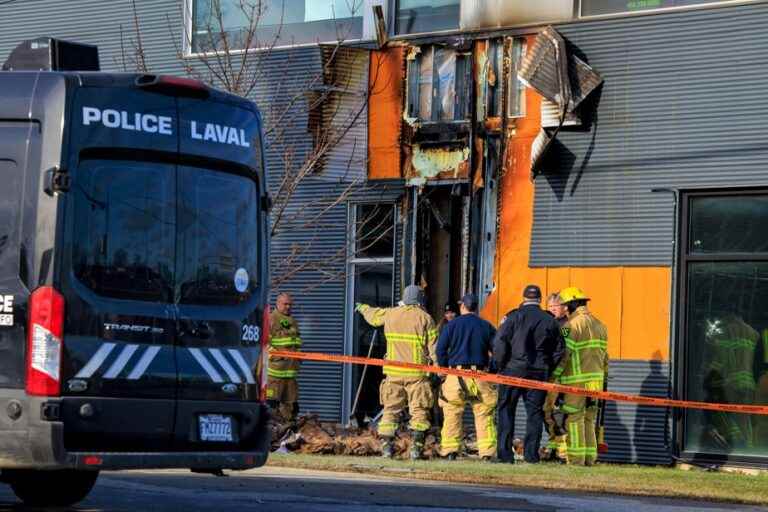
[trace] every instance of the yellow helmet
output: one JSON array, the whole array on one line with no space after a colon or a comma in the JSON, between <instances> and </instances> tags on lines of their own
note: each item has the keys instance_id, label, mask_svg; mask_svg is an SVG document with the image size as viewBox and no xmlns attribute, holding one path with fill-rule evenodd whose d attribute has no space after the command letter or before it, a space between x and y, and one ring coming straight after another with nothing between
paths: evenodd
<instances>
[{"instance_id":1,"label":"yellow helmet","mask_svg":"<svg viewBox=\"0 0 768 512\"><path fill-rule=\"evenodd\" d=\"M579 300L590 300L588 296L578 287L569 287L560 291L559 295L560 297L561 303L565 304L572 301Z\"/></svg>"}]
</instances>

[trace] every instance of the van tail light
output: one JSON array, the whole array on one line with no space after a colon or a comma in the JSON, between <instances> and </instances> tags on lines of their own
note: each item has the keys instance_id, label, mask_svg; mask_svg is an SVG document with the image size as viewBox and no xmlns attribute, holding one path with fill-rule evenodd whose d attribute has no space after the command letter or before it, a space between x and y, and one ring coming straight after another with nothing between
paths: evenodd
<instances>
[{"instance_id":1,"label":"van tail light","mask_svg":"<svg viewBox=\"0 0 768 512\"><path fill-rule=\"evenodd\" d=\"M265 305L262 322L261 345L261 358L260 371L258 377L260 384L260 401L265 402L267 398L267 383L268 371L269 349L269 341L271 325L270 319L271 317L271 310L270 305Z\"/></svg>"},{"instance_id":2,"label":"van tail light","mask_svg":"<svg viewBox=\"0 0 768 512\"><path fill-rule=\"evenodd\" d=\"M64 299L54 288L45 286L35 290L30 297L29 304L28 338L27 355L26 386L26 394L40 396L60 396L60 374L63 345Z\"/></svg>"}]
</instances>

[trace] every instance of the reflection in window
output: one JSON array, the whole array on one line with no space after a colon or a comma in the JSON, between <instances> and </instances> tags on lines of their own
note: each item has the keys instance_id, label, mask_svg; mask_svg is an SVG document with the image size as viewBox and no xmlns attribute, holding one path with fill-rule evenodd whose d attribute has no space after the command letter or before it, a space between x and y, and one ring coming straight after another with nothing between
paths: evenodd
<instances>
[{"instance_id":1,"label":"reflection in window","mask_svg":"<svg viewBox=\"0 0 768 512\"><path fill-rule=\"evenodd\" d=\"M356 206L355 258L392 258L394 253L394 207L390 204L364 204Z\"/></svg>"},{"instance_id":2,"label":"reflection in window","mask_svg":"<svg viewBox=\"0 0 768 512\"><path fill-rule=\"evenodd\" d=\"M701 4L721 2L730 0L581 0L581 16L590 16L631 12L658 9L691 6Z\"/></svg>"},{"instance_id":3,"label":"reflection in window","mask_svg":"<svg viewBox=\"0 0 768 512\"><path fill-rule=\"evenodd\" d=\"M768 196L744 195L742 196L714 197L693 197L690 202L691 218L690 223L689 250L694 253L733 252L768 252L768 238L764 235L768 221Z\"/></svg>"},{"instance_id":4,"label":"reflection in window","mask_svg":"<svg viewBox=\"0 0 768 512\"><path fill-rule=\"evenodd\" d=\"M460 0L397 0L396 29L396 34L407 34L431 32L445 30L458 29Z\"/></svg>"},{"instance_id":5,"label":"reflection in window","mask_svg":"<svg viewBox=\"0 0 768 512\"><path fill-rule=\"evenodd\" d=\"M275 40L280 45L285 45L361 39L362 35L364 0L265 0L243 2L239 0L193 0L192 52L203 52L223 47L221 35L223 29L232 48L243 48L247 42L249 30L255 32L255 38L262 46L270 46Z\"/></svg>"},{"instance_id":6,"label":"reflection in window","mask_svg":"<svg viewBox=\"0 0 768 512\"><path fill-rule=\"evenodd\" d=\"M177 257L180 303L193 304L235 304L248 299L255 287L258 267L258 204L255 183L244 177L196 168L179 168L179 245ZM245 279L238 283L236 277Z\"/></svg>"},{"instance_id":7,"label":"reflection in window","mask_svg":"<svg viewBox=\"0 0 768 512\"><path fill-rule=\"evenodd\" d=\"M75 196L75 227L73 250L73 268L78 279L97 293L108 297L165 302L172 301L175 220L174 191L175 187L173 167L168 165L89 161L80 166L73 189Z\"/></svg>"},{"instance_id":8,"label":"reflection in window","mask_svg":"<svg viewBox=\"0 0 768 512\"><path fill-rule=\"evenodd\" d=\"M753 242L734 238L726 232L737 218L746 232L768 214L768 204L763 196L721 196L717 197L691 197L689 201L689 231L692 241L684 257L686 274L685 355L685 398L691 400L753 405L768 404L768 307L768 261L761 261L759 252L752 259L748 254L737 261L727 253L747 253L754 249L761 250L762 246ZM687 411L685 418L685 451L722 455L768 455L768 418L762 416L704 411Z\"/></svg>"}]
</instances>

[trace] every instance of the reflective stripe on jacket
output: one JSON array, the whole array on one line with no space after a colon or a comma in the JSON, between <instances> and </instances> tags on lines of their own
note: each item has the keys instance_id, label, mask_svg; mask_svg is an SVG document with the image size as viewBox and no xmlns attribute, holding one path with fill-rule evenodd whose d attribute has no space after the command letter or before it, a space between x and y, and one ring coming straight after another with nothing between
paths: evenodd
<instances>
[{"instance_id":1,"label":"reflective stripe on jacket","mask_svg":"<svg viewBox=\"0 0 768 512\"><path fill-rule=\"evenodd\" d=\"M419 306L413 305L400 306L391 308L379 308L361 304L359 310L369 324L375 327L384 326L384 332L387 343L387 350L386 359L390 360L420 364L429 364L435 361L435 347L437 335L435 324L430 315ZM385 375L396 377L421 377L427 375L424 371L385 366L383 371Z\"/></svg>"},{"instance_id":2,"label":"reflective stripe on jacket","mask_svg":"<svg viewBox=\"0 0 768 512\"><path fill-rule=\"evenodd\" d=\"M270 352L273 350L292 350L296 351L300 350L302 343L297 323L292 316L284 315L275 309L272 311L270 321ZM270 355L267 375L274 378L281 378L288 379L297 377L300 361L286 358L276 357Z\"/></svg>"},{"instance_id":3,"label":"reflective stripe on jacket","mask_svg":"<svg viewBox=\"0 0 768 512\"><path fill-rule=\"evenodd\" d=\"M576 309L562 329L566 344L565 355L555 371L556 380L565 385L571 385L597 391L601 391L608 372L607 333L606 327L583 306Z\"/></svg>"}]
</instances>

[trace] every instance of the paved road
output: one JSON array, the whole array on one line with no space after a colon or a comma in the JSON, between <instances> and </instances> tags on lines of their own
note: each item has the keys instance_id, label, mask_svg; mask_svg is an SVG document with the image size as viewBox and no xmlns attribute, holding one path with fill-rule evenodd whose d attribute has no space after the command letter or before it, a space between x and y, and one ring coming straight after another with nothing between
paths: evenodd
<instances>
[{"instance_id":1,"label":"paved road","mask_svg":"<svg viewBox=\"0 0 768 512\"><path fill-rule=\"evenodd\" d=\"M348 474L273 468L263 468L240 473L231 472L226 479L180 471L140 471L102 474L92 494L75 510L93 512L107 511L214 512L222 511L333 512L383 511L388 512L526 511L546 512L565 511L583 511L596 512L624 510L635 512L680 512L688 510L703 510L710 512L767 510L759 508L646 498L627 498L566 493L519 491L508 488L460 485ZM26 510L15 499L9 488L0 485L0 512Z\"/></svg>"}]
</instances>

